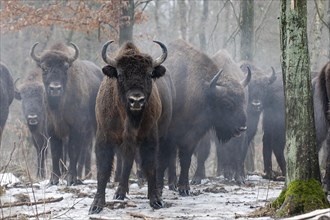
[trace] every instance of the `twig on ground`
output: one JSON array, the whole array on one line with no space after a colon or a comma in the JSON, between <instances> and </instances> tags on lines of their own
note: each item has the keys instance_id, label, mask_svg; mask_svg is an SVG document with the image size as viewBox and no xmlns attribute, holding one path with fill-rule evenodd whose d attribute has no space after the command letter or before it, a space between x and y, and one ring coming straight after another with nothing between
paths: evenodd
<instances>
[{"instance_id":1,"label":"twig on ground","mask_svg":"<svg viewBox=\"0 0 330 220\"><path fill-rule=\"evenodd\" d=\"M1 204L0 208L4 208L17 206L21 206L25 205L30 206L40 204L51 203L58 202L63 200L63 197L59 197L61 198L51 198L43 200L41 200L34 202L19 202L7 203Z\"/></svg>"},{"instance_id":2,"label":"twig on ground","mask_svg":"<svg viewBox=\"0 0 330 220\"><path fill-rule=\"evenodd\" d=\"M51 214L51 211L47 211L47 212L40 213L33 215L21 214L17 214L10 216L9 216L2 218L2 220L9 219L23 219L22 217L28 218L32 218L40 216L47 215Z\"/></svg>"}]
</instances>

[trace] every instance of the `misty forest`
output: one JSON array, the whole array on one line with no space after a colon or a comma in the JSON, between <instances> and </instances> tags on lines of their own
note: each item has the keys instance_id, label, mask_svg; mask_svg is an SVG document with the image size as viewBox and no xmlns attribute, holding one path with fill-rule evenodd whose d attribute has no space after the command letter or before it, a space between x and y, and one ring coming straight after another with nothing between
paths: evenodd
<instances>
[{"instance_id":1,"label":"misty forest","mask_svg":"<svg viewBox=\"0 0 330 220\"><path fill-rule=\"evenodd\" d=\"M296 216L296 219L330 219L330 138L329 134L330 112L330 0L87 0L0 0L0 219L214 219L253 218L270 219Z\"/></svg>"}]
</instances>

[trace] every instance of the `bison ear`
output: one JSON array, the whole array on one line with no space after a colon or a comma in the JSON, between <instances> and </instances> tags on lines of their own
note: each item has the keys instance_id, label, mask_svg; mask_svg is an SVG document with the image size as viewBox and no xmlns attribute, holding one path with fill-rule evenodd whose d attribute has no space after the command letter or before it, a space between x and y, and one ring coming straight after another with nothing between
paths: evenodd
<instances>
[{"instance_id":1,"label":"bison ear","mask_svg":"<svg viewBox=\"0 0 330 220\"><path fill-rule=\"evenodd\" d=\"M152 78L159 78L165 75L166 69L164 66L160 65L156 67L155 67L152 73Z\"/></svg>"},{"instance_id":2,"label":"bison ear","mask_svg":"<svg viewBox=\"0 0 330 220\"><path fill-rule=\"evenodd\" d=\"M102 68L102 70L103 74L109 77L110 78L117 78L118 74L116 68L113 67L109 65L108 65Z\"/></svg>"}]
</instances>

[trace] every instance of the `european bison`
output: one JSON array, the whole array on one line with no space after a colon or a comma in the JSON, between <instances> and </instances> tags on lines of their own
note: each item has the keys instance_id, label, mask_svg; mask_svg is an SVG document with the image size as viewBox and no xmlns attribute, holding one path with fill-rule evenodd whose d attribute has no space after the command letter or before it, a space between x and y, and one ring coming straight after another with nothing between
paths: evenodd
<instances>
[{"instance_id":1,"label":"european bison","mask_svg":"<svg viewBox=\"0 0 330 220\"><path fill-rule=\"evenodd\" d=\"M167 56L167 49L161 42L155 41L163 50L163 54L158 58L154 60L148 55L140 52L133 42L128 42L123 45L119 51L115 59L111 59L106 54L107 47L114 41L109 41L103 46L102 53L102 58L108 65L103 68L103 72L107 77L103 80L98 93L96 107L97 129L96 144L95 149L97 165L97 192L89 211L90 214L101 212L105 204L105 191L106 185L111 175L114 153L117 149L124 161L120 180L114 198L123 200L128 192L128 180L134 158L138 150L141 158L141 166L148 183L148 195L150 206L154 208L161 208L163 205L162 197L157 194L156 183L156 158L158 150L159 140L165 137L168 125L170 121L172 112L172 89L171 82L168 76L164 76L166 69L161 65L165 60Z\"/></svg>"},{"instance_id":2,"label":"european bison","mask_svg":"<svg viewBox=\"0 0 330 220\"><path fill-rule=\"evenodd\" d=\"M233 176L238 183L243 182L245 177L244 166L244 161L248 146L247 141L247 136L246 134L249 130L249 118L247 118L247 131L238 137L231 138L228 142L224 143L218 143L216 148L217 152L218 166L218 174L221 168L224 172L224 176L230 180L231 180ZM222 74L230 76L238 81L242 81L241 85L246 86L250 86L251 72L249 68L246 74L241 70L239 65L233 60L229 53L225 50L220 50L212 56L212 59L219 69L223 70ZM201 184L201 179L205 178L205 168L204 164L210 151L210 138L215 137L209 134L200 142L195 152L197 157L197 168L194 176L192 182L194 184ZM245 87L245 97L248 101L248 87ZM245 109L247 107L245 104ZM209 140L204 140L207 138Z\"/></svg>"},{"instance_id":3,"label":"european bison","mask_svg":"<svg viewBox=\"0 0 330 220\"><path fill-rule=\"evenodd\" d=\"M31 138L37 152L37 178L45 178L45 159L47 156L47 144L48 139L46 119L46 112L45 91L44 86L42 82L42 74L40 68L36 68L28 73L27 77L21 82L19 86L16 85L17 79L15 83L15 99L22 101L22 110L31 134Z\"/></svg>"},{"instance_id":4,"label":"european bison","mask_svg":"<svg viewBox=\"0 0 330 220\"><path fill-rule=\"evenodd\" d=\"M42 79L46 93L46 103L48 126L48 131L52 156L52 172L50 180L50 184L58 184L60 173L59 163L62 155L63 144L67 140L68 150L68 154L70 162L66 179L68 185L79 183L77 179L77 162L81 151L87 151L91 146L96 129L95 108L95 102L98 89L103 76L102 72L96 65L91 62L78 59L79 55L79 49L75 44L71 43L74 51L69 47L61 43L55 44L40 57L35 54L35 49L38 43L35 43L31 50L31 55L38 67L42 69Z\"/></svg>"},{"instance_id":5,"label":"european bison","mask_svg":"<svg viewBox=\"0 0 330 220\"><path fill-rule=\"evenodd\" d=\"M228 75L221 75L221 71L214 62L208 56L194 48L183 40L178 40L173 42L168 46L171 53L165 64L172 78L176 92L176 98L173 110L172 122L168 131L169 135L160 149L161 155L158 175L159 188L163 188L163 182L164 172L166 168L176 155L176 146L178 146L181 171L178 183L178 188L180 195L184 196L189 195L189 183L188 174L191 162L191 157L198 142L211 128L214 128L217 136L221 141L227 141L234 136L238 136L246 130L246 119L244 89L240 82ZM171 177L172 180L176 178Z\"/></svg>"},{"instance_id":6,"label":"european bison","mask_svg":"<svg viewBox=\"0 0 330 220\"><path fill-rule=\"evenodd\" d=\"M9 107L12 102L14 98L14 88L13 79L8 69L4 64L0 63L0 144L1 146L1 142L3 130L8 117L9 111Z\"/></svg>"},{"instance_id":7,"label":"european bison","mask_svg":"<svg viewBox=\"0 0 330 220\"><path fill-rule=\"evenodd\" d=\"M330 76L330 61L325 64L316 78L314 78L312 82L313 86L314 116L315 120L316 134L318 147L320 150L322 143L326 140L327 153L326 158L326 169L325 174L323 180L323 184L324 188L328 193L330 190L330 160L329 133L330 111L330 80L329 82Z\"/></svg>"}]
</instances>

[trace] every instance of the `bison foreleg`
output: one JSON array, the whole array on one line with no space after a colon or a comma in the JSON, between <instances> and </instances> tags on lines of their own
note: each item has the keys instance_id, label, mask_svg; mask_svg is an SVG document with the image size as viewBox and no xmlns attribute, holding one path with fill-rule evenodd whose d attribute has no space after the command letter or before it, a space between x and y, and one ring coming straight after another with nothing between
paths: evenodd
<instances>
[{"instance_id":1,"label":"bison foreleg","mask_svg":"<svg viewBox=\"0 0 330 220\"><path fill-rule=\"evenodd\" d=\"M176 171L175 173L176 166L175 161L176 163L176 150L175 146L169 139L161 138L160 140L158 153L157 158L158 163L157 166L157 182L158 194L162 196L162 192L164 185L164 175L166 168L168 168L168 172L169 180L168 179L169 185L173 183L172 191L176 186Z\"/></svg>"},{"instance_id":2,"label":"bison foreleg","mask_svg":"<svg viewBox=\"0 0 330 220\"><path fill-rule=\"evenodd\" d=\"M210 137L209 135L205 135L198 144L197 148L196 148L194 153L197 159L197 168L195 172L194 176L191 182L191 184L195 185L197 184L201 184L201 180L206 178L205 171L205 162L209 156L211 143L210 142Z\"/></svg>"},{"instance_id":3,"label":"bison foreleg","mask_svg":"<svg viewBox=\"0 0 330 220\"><path fill-rule=\"evenodd\" d=\"M73 132L73 130L69 137L68 152L70 162L67 177L66 175L67 185L68 186L80 184L82 182L77 180L77 167L78 159L80 156L81 151L84 151L87 147L86 145L90 143L85 141L83 134L82 135L77 132Z\"/></svg>"},{"instance_id":4,"label":"bison foreleg","mask_svg":"<svg viewBox=\"0 0 330 220\"><path fill-rule=\"evenodd\" d=\"M191 163L191 159L193 151L189 149L185 146L181 146L183 147L179 147L179 154L180 164L181 170L178 185L178 190L180 195L183 196L189 196L190 192L189 179L189 170Z\"/></svg>"},{"instance_id":5,"label":"bison foreleg","mask_svg":"<svg viewBox=\"0 0 330 220\"><path fill-rule=\"evenodd\" d=\"M50 140L52 157L52 171L51 178L49 184L52 185L57 185L59 181L60 173L60 169L59 165L60 159L62 155L62 140L54 136L50 136Z\"/></svg>"},{"instance_id":6,"label":"bison foreleg","mask_svg":"<svg viewBox=\"0 0 330 220\"><path fill-rule=\"evenodd\" d=\"M156 156L156 152L157 146L158 144L156 140L149 140L145 142L141 146L140 150L141 164L143 172L145 175L147 179L148 185L148 194L149 202L151 207L157 209L162 208L164 205L160 194L158 193L156 183L156 161L155 163Z\"/></svg>"},{"instance_id":7,"label":"bison foreleg","mask_svg":"<svg viewBox=\"0 0 330 220\"><path fill-rule=\"evenodd\" d=\"M124 200L126 196L126 193L128 193L128 183L129 177L132 167L135 155L135 146L124 146L128 144L129 143L123 143L120 147L122 151L120 154L122 155L123 163L122 172L120 178L119 185L114 196L114 199Z\"/></svg>"},{"instance_id":8,"label":"bison foreleg","mask_svg":"<svg viewBox=\"0 0 330 220\"><path fill-rule=\"evenodd\" d=\"M111 174L113 162L114 154L113 146L110 144L105 143L99 140L96 140L95 151L96 156L97 174L97 191L92 204L89 210L89 214L93 214L101 212L103 208L105 205L105 191L108 180L109 181Z\"/></svg>"}]
</instances>

